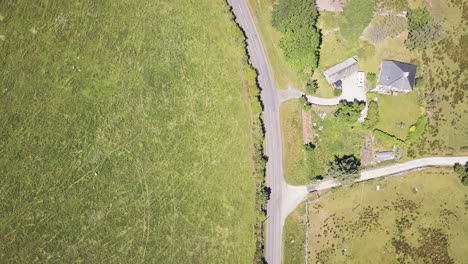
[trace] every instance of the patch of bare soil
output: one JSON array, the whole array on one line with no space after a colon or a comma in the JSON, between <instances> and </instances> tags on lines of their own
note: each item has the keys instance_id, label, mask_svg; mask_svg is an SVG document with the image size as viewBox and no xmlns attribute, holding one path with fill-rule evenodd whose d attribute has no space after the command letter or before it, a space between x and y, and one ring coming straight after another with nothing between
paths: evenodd
<instances>
[{"instance_id":1,"label":"patch of bare soil","mask_svg":"<svg viewBox=\"0 0 468 264\"><path fill-rule=\"evenodd\" d=\"M306 111L302 110L302 119L303 137L303 141L304 145L306 144L313 143L314 134L313 130L312 121L312 117L310 111Z\"/></svg>"},{"instance_id":2,"label":"patch of bare soil","mask_svg":"<svg viewBox=\"0 0 468 264\"><path fill-rule=\"evenodd\" d=\"M361 151L361 164L363 167L367 167L371 165L375 164L374 156L373 145L372 135L370 134L369 134L365 137L364 142Z\"/></svg>"}]
</instances>

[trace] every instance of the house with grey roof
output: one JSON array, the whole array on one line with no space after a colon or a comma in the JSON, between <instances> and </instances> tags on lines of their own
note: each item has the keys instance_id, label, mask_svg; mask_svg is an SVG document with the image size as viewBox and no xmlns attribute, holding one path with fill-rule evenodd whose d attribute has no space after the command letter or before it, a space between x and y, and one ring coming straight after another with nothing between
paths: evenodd
<instances>
[{"instance_id":1,"label":"house with grey roof","mask_svg":"<svg viewBox=\"0 0 468 264\"><path fill-rule=\"evenodd\" d=\"M381 64L379 76L376 89L379 93L390 94L398 93L402 92L407 93L413 91L416 75L416 66L411 64L396 61L388 60L384 60Z\"/></svg>"},{"instance_id":2,"label":"house with grey roof","mask_svg":"<svg viewBox=\"0 0 468 264\"><path fill-rule=\"evenodd\" d=\"M375 154L375 158L378 164L384 161L393 160L395 159L395 156L393 152L391 151L384 151L382 152L376 152Z\"/></svg>"},{"instance_id":3,"label":"house with grey roof","mask_svg":"<svg viewBox=\"0 0 468 264\"><path fill-rule=\"evenodd\" d=\"M336 88L341 89L342 80L348 77L354 73L358 71L358 64L355 58L351 57L331 67L323 72L323 73L329 84Z\"/></svg>"}]
</instances>

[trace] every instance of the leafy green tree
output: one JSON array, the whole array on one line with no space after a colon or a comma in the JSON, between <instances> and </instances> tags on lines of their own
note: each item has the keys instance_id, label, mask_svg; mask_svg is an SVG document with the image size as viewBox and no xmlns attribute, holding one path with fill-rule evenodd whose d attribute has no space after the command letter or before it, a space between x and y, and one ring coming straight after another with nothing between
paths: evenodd
<instances>
[{"instance_id":1,"label":"leafy green tree","mask_svg":"<svg viewBox=\"0 0 468 264\"><path fill-rule=\"evenodd\" d=\"M304 104L303 109L306 111L310 111L312 107L312 105L309 101L308 103Z\"/></svg>"},{"instance_id":2,"label":"leafy green tree","mask_svg":"<svg viewBox=\"0 0 468 264\"><path fill-rule=\"evenodd\" d=\"M365 122L366 127L370 128L374 128L377 124L379 121L379 110L378 103L374 100L370 100L369 104L368 105L368 113Z\"/></svg>"},{"instance_id":3,"label":"leafy green tree","mask_svg":"<svg viewBox=\"0 0 468 264\"><path fill-rule=\"evenodd\" d=\"M316 28L312 27L302 27L300 28L286 31L280 41L280 46L283 51L284 55L288 60L296 69L301 70L311 67L316 69L318 62L318 50L320 42L320 37L319 33Z\"/></svg>"},{"instance_id":4,"label":"leafy green tree","mask_svg":"<svg viewBox=\"0 0 468 264\"><path fill-rule=\"evenodd\" d=\"M458 175L463 185L464 185L468 186L468 162L466 162L465 165L461 165L460 163L456 163L453 168L454 170Z\"/></svg>"},{"instance_id":5,"label":"leafy green tree","mask_svg":"<svg viewBox=\"0 0 468 264\"><path fill-rule=\"evenodd\" d=\"M365 104L356 100L352 101L354 102L350 102L344 101L339 104L337 110L339 119L344 121L348 123L352 123L357 121L360 116L361 111L365 108Z\"/></svg>"},{"instance_id":6,"label":"leafy green tree","mask_svg":"<svg viewBox=\"0 0 468 264\"><path fill-rule=\"evenodd\" d=\"M318 12L316 8L314 0L277 0L273 6L272 17L272 25L279 30L284 33L289 30L293 30L302 27L311 27L315 25L318 16Z\"/></svg>"},{"instance_id":7,"label":"leafy green tree","mask_svg":"<svg viewBox=\"0 0 468 264\"><path fill-rule=\"evenodd\" d=\"M317 92L318 88L318 82L317 80L313 80L309 82L306 85L306 91L308 94L312 94Z\"/></svg>"},{"instance_id":8,"label":"leafy green tree","mask_svg":"<svg viewBox=\"0 0 468 264\"><path fill-rule=\"evenodd\" d=\"M343 17L344 19L340 21L340 25L341 33L345 39L352 41L356 41L370 22L372 20L374 7L372 0L351 0L345 5L343 13Z\"/></svg>"},{"instance_id":9,"label":"leafy green tree","mask_svg":"<svg viewBox=\"0 0 468 264\"><path fill-rule=\"evenodd\" d=\"M335 155L334 160L329 163L329 167L327 173L328 176L333 178L338 182L345 186L350 185L357 179L358 179L360 175L361 165L360 159L359 159L353 155L346 155L339 157Z\"/></svg>"},{"instance_id":10,"label":"leafy green tree","mask_svg":"<svg viewBox=\"0 0 468 264\"><path fill-rule=\"evenodd\" d=\"M280 41L280 46L287 61L299 71L304 71L305 69L316 68L318 64L320 39L320 33L315 26L316 21L318 14L314 0L278 0L274 5L272 13L272 25L284 34Z\"/></svg>"}]
</instances>

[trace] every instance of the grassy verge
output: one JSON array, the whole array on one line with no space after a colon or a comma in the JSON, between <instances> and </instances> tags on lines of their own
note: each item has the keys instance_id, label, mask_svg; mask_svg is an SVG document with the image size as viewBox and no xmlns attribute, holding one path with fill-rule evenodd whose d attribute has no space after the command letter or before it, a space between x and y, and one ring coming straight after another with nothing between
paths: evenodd
<instances>
[{"instance_id":1,"label":"grassy verge","mask_svg":"<svg viewBox=\"0 0 468 264\"><path fill-rule=\"evenodd\" d=\"M255 180L253 176L252 119L256 118L249 97L247 66L242 35L233 22L227 5L218 1L204 1L188 8L185 1L144 1L137 2L124 1L7 1L0 6L2 37L0 41L1 58L0 137L0 170L2 174L0 192L0 262L119 263L132 261L162 263L252 263L255 249L254 226L257 222L255 210Z\"/></svg>"},{"instance_id":2,"label":"grassy verge","mask_svg":"<svg viewBox=\"0 0 468 264\"><path fill-rule=\"evenodd\" d=\"M248 2L250 11L254 17L259 34L268 59L276 86L280 89L287 89L289 85L299 89L303 89L299 75L286 61L286 60L279 45L279 41L282 34L271 25L271 13L273 4L273 0L266 0L262 1L258 0L249 0Z\"/></svg>"},{"instance_id":3,"label":"grassy verge","mask_svg":"<svg viewBox=\"0 0 468 264\"><path fill-rule=\"evenodd\" d=\"M462 263L466 261L466 253L463 242L468 234L465 204L468 202L468 188L460 183L459 179L451 169L432 169L426 171L411 173L404 177L396 177L357 184L349 189L341 189L337 190L314 205L310 211L311 226L316 227L310 230L310 262L333 263L390 263L403 262ZM377 184L381 187L380 191L376 191Z\"/></svg>"},{"instance_id":4,"label":"grassy verge","mask_svg":"<svg viewBox=\"0 0 468 264\"><path fill-rule=\"evenodd\" d=\"M305 207L306 205L304 201L297 207L295 211L290 214L287 218L284 226L283 243L283 263L291 264L295 263L300 264L304 263L305 255L304 248L305 250L305 234L306 230L305 213Z\"/></svg>"}]
</instances>

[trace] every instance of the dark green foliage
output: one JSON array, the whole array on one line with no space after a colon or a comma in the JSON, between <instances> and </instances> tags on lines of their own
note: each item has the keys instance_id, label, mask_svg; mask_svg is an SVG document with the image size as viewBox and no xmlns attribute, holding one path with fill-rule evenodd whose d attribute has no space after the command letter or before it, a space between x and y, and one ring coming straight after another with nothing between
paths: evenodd
<instances>
[{"instance_id":1,"label":"dark green foliage","mask_svg":"<svg viewBox=\"0 0 468 264\"><path fill-rule=\"evenodd\" d=\"M296 69L301 70L308 68L316 68L318 63L318 49L320 42L320 38L319 33L316 28L311 26L303 27L286 31L280 41L280 46L285 56L288 60Z\"/></svg>"},{"instance_id":2,"label":"dark green foliage","mask_svg":"<svg viewBox=\"0 0 468 264\"><path fill-rule=\"evenodd\" d=\"M296 29L301 27L314 26L318 16L318 12L315 6L315 0L277 0L273 7L272 16L272 25L279 30L284 33L289 30Z\"/></svg>"},{"instance_id":3,"label":"dark green foliage","mask_svg":"<svg viewBox=\"0 0 468 264\"><path fill-rule=\"evenodd\" d=\"M354 41L358 39L362 32L370 22L373 16L373 1L369 0L352 0L348 2L344 8L343 14L344 18L340 23L341 34L348 40Z\"/></svg>"},{"instance_id":4,"label":"dark green foliage","mask_svg":"<svg viewBox=\"0 0 468 264\"><path fill-rule=\"evenodd\" d=\"M410 32L409 32L407 40L405 42L406 47L410 50L424 50L430 46L432 42L438 39L441 33L441 26L434 23L429 13L426 9L416 9L410 11L408 17L408 24Z\"/></svg>"},{"instance_id":5,"label":"dark green foliage","mask_svg":"<svg viewBox=\"0 0 468 264\"><path fill-rule=\"evenodd\" d=\"M308 94L312 94L317 92L318 88L318 82L317 80L313 80L309 82L306 85L306 91Z\"/></svg>"},{"instance_id":6,"label":"dark green foliage","mask_svg":"<svg viewBox=\"0 0 468 264\"><path fill-rule=\"evenodd\" d=\"M415 124L414 124L409 128L409 132L406 141L408 143L413 143L417 141L421 136L424 132L428 123L428 121L427 117L423 116L419 117Z\"/></svg>"},{"instance_id":7,"label":"dark green foliage","mask_svg":"<svg viewBox=\"0 0 468 264\"><path fill-rule=\"evenodd\" d=\"M366 127L370 128L374 128L379 121L379 111L378 104L375 100L371 100L368 105L368 113L365 122Z\"/></svg>"},{"instance_id":8,"label":"dark green foliage","mask_svg":"<svg viewBox=\"0 0 468 264\"><path fill-rule=\"evenodd\" d=\"M316 68L318 64L318 59L320 40L320 34L315 25L318 14L315 5L315 1L311 0L278 0L274 6L272 14L272 25L284 34L280 41L280 46L286 58L297 70L301 71L312 68Z\"/></svg>"},{"instance_id":9,"label":"dark green foliage","mask_svg":"<svg viewBox=\"0 0 468 264\"><path fill-rule=\"evenodd\" d=\"M468 162L466 162L465 165L461 165L460 163L456 163L453 168L454 170L458 175L463 185L468 186Z\"/></svg>"},{"instance_id":10,"label":"dark green foliage","mask_svg":"<svg viewBox=\"0 0 468 264\"><path fill-rule=\"evenodd\" d=\"M359 159L353 155L345 155L341 157L335 156L333 161L329 163L329 168L327 172L327 175L332 178L344 185L348 185L352 184L355 180L359 178L360 174L361 167L361 163Z\"/></svg>"},{"instance_id":11,"label":"dark green foliage","mask_svg":"<svg viewBox=\"0 0 468 264\"><path fill-rule=\"evenodd\" d=\"M303 109L306 111L310 111L312 107L312 105L309 101L308 103L304 104Z\"/></svg>"},{"instance_id":12,"label":"dark green foliage","mask_svg":"<svg viewBox=\"0 0 468 264\"><path fill-rule=\"evenodd\" d=\"M305 144L303 148L304 148L304 150L308 152L313 151L316 147L314 144L310 143L306 144Z\"/></svg>"},{"instance_id":13,"label":"dark green foliage","mask_svg":"<svg viewBox=\"0 0 468 264\"><path fill-rule=\"evenodd\" d=\"M356 100L352 101L354 102L345 102L347 101L342 102L338 105L337 110L339 112L338 117L339 119L344 121L348 123L353 123L357 121L360 116L362 110L365 108L365 104Z\"/></svg>"},{"instance_id":14,"label":"dark green foliage","mask_svg":"<svg viewBox=\"0 0 468 264\"><path fill-rule=\"evenodd\" d=\"M334 89L333 91L333 95L336 97L341 96L342 92L342 89Z\"/></svg>"},{"instance_id":15,"label":"dark green foliage","mask_svg":"<svg viewBox=\"0 0 468 264\"><path fill-rule=\"evenodd\" d=\"M420 88L425 87L425 81L423 77L419 77L417 78L416 78L415 82L415 86L416 88Z\"/></svg>"},{"instance_id":16,"label":"dark green foliage","mask_svg":"<svg viewBox=\"0 0 468 264\"><path fill-rule=\"evenodd\" d=\"M304 95L302 95L298 100L299 104L302 106L308 102L308 100L306 96Z\"/></svg>"},{"instance_id":17,"label":"dark green foliage","mask_svg":"<svg viewBox=\"0 0 468 264\"><path fill-rule=\"evenodd\" d=\"M371 72L367 72L366 77L368 81L375 81L376 79L376 73Z\"/></svg>"}]
</instances>

